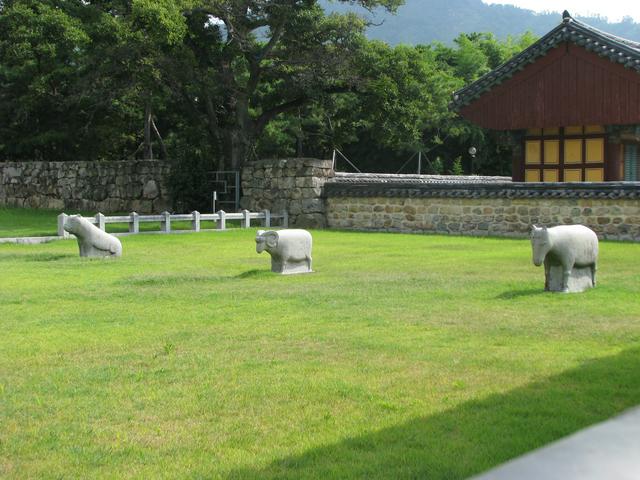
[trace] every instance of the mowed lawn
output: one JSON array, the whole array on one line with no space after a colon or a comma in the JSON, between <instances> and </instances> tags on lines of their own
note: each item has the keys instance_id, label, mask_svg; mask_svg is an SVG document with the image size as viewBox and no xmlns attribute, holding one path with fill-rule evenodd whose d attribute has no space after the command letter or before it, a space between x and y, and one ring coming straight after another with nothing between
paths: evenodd
<instances>
[{"instance_id":1,"label":"mowed lawn","mask_svg":"<svg viewBox=\"0 0 640 480\"><path fill-rule=\"evenodd\" d=\"M543 293L543 270L532 265L528 240L314 231L314 274L281 277L269 271L270 256L255 254L254 229L177 235L123 236L124 255L118 260L79 259L75 240L36 245L0 245L0 478L342 478L466 478L640 403L640 244L601 242L598 288L579 295Z\"/></svg>"}]
</instances>

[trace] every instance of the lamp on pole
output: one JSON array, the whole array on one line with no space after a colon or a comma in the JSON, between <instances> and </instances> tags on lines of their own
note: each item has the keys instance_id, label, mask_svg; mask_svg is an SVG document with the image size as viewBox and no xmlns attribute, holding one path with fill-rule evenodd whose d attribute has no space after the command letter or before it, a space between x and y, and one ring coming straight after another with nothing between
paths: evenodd
<instances>
[{"instance_id":1,"label":"lamp on pole","mask_svg":"<svg viewBox=\"0 0 640 480\"><path fill-rule=\"evenodd\" d=\"M468 152L471 157L471 173L475 172L474 171L474 165L475 157L477 153L477 151L476 147L472 146L468 149Z\"/></svg>"}]
</instances>

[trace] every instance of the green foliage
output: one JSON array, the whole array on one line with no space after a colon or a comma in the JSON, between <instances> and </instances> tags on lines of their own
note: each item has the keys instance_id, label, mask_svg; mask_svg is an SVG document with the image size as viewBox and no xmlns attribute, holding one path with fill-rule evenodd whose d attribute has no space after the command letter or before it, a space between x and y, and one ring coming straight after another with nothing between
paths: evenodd
<instances>
[{"instance_id":1,"label":"green foliage","mask_svg":"<svg viewBox=\"0 0 640 480\"><path fill-rule=\"evenodd\" d=\"M133 0L131 7L131 16L130 20L135 29L135 34L148 38L156 44L171 46L181 44L187 32L187 27L186 22L180 7L180 3L172 0Z\"/></svg>"},{"instance_id":2,"label":"green foliage","mask_svg":"<svg viewBox=\"0 0 640 480\"><path fill-rule=\"evenodd\" d=\"M413 47L407 46L390 47L382 42L370 42L363 47L357 61L355 70L360 80L354 93L315 102L296 115L281 115L278 120L277 135L269 134L270 144L259 143L258 156L291 155L294 151L324 157L329 157L334 146L338 146L361 170L395 172L415 153L423 152L426 162L435 157L441 157L442 172L452 170L454 158L462 155L462 167L471 161L466 152L473 145L478 150L473 173L509 175L511 166L510 152L499 147L492 135L456 116L448 108L451 92L498 65L534 40L529 34L500 43L490 34L460 35L456 48L440 44ZM282 150L278 151L273 142L277 139ZM404 167L403 172L413 170L414 166Z\"/></svg>"},{"instance_id":3,"label":"green foliage","mask_svg":"<svg viewBox=\"0 0 640 480\"><path fill-rule=\"evenodd\" d=\"M505 41L498 41L492 33L480 33L460 34L454 41L454 48L438 43L434 44L434 48L438 61L448 66L456 77L463 79L465 83L470 83L489 71L494 69L537 40L529 31L519 37L510 37Z\"/></svg>"},{"instance_id":4,"label":"green foliage","mask_svg":"<svg viewBox=\"0 0 640 480\"><path fill-rule=\"evenodd\" d=\"M377 139L380 145L403 150L417 150L425 148L424 131L436 127L454 116L448 109L449 93L462 85L460 81L452 77L448 72L437 69L434 55L430 49L401 46L393 48L380 42L371 42L360 59L359 72L367 80L361 89L360 101L356 113L370 134Z\"/></svg>"},{"instance_id":5,"label":"green foliage","mask_svg":"<svg viewBox=\"0 0 640 480\"><path fill-rule=\"evenodd\" d=\"M159 104L169 101L158 84L157 52L174 43L180 33L159 14L160 4L152 1L146 16L141 14L143 3L134 3L132 12L128 3L37 2L18 0L6 6L0 20L0 156L6 159L78 160L122 159L136 154L142 133L144 107L151 97Z\"/></svg>"},{"instance_id":6,"label":"green foliage","mask_svg":"<svg viewBox=\"0 0 640 480\"><path fill-rule=\"evenodd\" d=\"M430 163L431 173L434 174L443 174L444 172L444 165L441 158L440 157L436 157L434 161Z\"/></svg>"},{"instance_id":7,"label":"green foliage","mask_svg":"<svg viewBox=\"0 0 640 480\"><path fill-rule=\"evenodd\" d=\"M82 52L86 49L89 39L83 30L80 22L46 2L16 2L3 10L0 21L0 157L27 154L36 159L46 159L66 154L73 149L74 141L73 135L86 118L82 113L84 100L74 95L78 70L81 66ZM69 122L61 122L60 118L70 118Z\"/></svg>"},{"instance_id":8,"label":"green foliage","mask_svg":"<svg viewBox=\"0 0 640 480\"><path fill-rule=\"evenodd\" d=\"M459 156L454 159L451 171L452 175L456 175L459 176L464 174L464 173L462 165L462 158L463 157Z\"/></svg>"}]
</instances>

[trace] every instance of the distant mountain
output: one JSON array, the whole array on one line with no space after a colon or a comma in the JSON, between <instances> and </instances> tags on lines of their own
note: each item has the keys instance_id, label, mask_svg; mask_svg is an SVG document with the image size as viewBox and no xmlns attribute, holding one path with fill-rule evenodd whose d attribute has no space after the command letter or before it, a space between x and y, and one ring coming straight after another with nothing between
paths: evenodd
<instances>
[{"instance_id":1,"label":"distant mountain","mask_svg":"<svg viewBox=\"0 0 640 480\"><path fill-rule=\"evenodd\" d=\"M495 36L501 39L531 31L538 36L542 36L561 22L561 12L537 14L533 11L505 5L488 5L479 0L405 0L405 4L399 9L395 16L379 10L372 15L365 10L324 0L325 8L331 11L356 11L363 14L379 25L370 27L367 32L369 38L382 40L392 44L404 43L411 44L426 44L436 41L449 43L461 33L482 32L493 32ZM640 42L640 24L634 22L629 18L617 23L609 23L604 17L575 17L592 26L618 36Z\"/></svg>"}]
</instances>

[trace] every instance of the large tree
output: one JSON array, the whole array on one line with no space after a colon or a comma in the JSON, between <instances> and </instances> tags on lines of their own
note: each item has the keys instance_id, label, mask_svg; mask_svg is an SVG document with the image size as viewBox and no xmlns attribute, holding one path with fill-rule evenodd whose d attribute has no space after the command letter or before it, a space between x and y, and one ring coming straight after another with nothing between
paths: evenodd
<instances>
[{"instance_id":1,"label":"large tree","mask_svg":"<svg viewBox=\"0 0 640 480\"><path fill-rule=\"evenodd\" d=\"M183 89L195 108L203 109L206 113L208 130L214 139L222 145L225 168L238 169L250 158L255 142L267 125L280 114L299 108L323 96L354 90L361 79L355 74L353 63L364 42L365 20L353 14L327 16L316 0L210 0L203 2L194 2L184 13L189 30L184 46L193 47L193 67L196 71L189 79L197 79L203 89L196 95L192 85ZM350 0L367 8L383 7L393 11L403 0ZM209 43L203 44L204 37Z\"/></svg>"}]
</instances>

